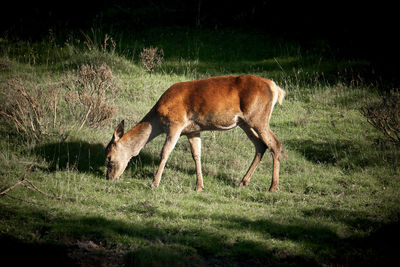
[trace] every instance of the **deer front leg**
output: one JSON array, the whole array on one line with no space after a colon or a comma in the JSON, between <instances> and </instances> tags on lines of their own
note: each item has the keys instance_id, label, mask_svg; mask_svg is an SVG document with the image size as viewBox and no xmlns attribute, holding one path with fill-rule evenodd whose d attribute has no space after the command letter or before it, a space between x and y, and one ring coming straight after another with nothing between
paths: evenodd
<instances>
[{"instance_id":1,"label":"deer front leg","mask_svg":"<svg viewBox=\"0 0 400 267\"><path fill-rule=\"evenodd\" d=\"M178 140L180 136L181 131L176 130L172 130L170 129L169 133L168 133L163 147L161 153L161 161L153 181L152 186L154 188L158 187L161 179L161 177L167 161Z\"/></svg>"},{"instance_id":2,"label":"deer front leg","mask_svg":"<svg viewBox=\"0 0 400 267\"><path fill-rule=\"evenodd\" d=\"M197 179L195 191L202 191L204 188L202 173L201 166L201 142L200 133L196 133L196 134L189 135L187 136L191 147L191 150L192 156L195 162L196 172L196 177Z\"/></svg>"}]
</instances>

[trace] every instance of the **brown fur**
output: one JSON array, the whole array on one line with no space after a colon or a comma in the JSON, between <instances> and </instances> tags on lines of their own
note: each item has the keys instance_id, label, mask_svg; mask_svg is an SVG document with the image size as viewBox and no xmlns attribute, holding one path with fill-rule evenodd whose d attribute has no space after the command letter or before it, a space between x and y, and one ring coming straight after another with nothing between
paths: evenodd
<instances>
[{"instance_id":1,"label":"brown fur","mask_svg":"<svg viewBox=\"0 0 400 267\"><path fill-rule=\"evenodd\" d=\"M273 158L273 172L272 181L269 191L276 191L279 187L279 165L281 150L281 143L272 132L269 127L269 121L274 106L277 102L282 103L285 92L271 80L251 75L243 75L239 76L224 76L174 84L164 93L156 104L144 118L134 127L123 135L124 126L123 122L118 126L111 141L106 150L108 164L107 179L116 179L122 174L130 158L137 155L146 143L162 133L168 134L161 155L161 161L152 184L153 188L158 186L167 160L177 141L182 134L187 136L191 146L192 155L196 165L197 182L196 191L204 188L201 169L201 147L200 132L206 130L228 130L237 126L241 127L255 146L256 154L249 168L240 185L244 186L248 184L253 173L267 148L271 150Z\"/></svg>"}]
</instances>

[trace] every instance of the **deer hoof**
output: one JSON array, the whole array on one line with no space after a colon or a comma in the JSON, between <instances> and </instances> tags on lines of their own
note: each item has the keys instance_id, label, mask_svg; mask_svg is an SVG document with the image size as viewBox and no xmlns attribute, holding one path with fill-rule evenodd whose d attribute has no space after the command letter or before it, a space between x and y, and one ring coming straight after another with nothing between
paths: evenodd
<instances>
[{"instance_id":1,"label":"deer hoof","mask_svg":"<svg viewBox=\"0 0 400 267\"><path fill-rule=\"evenodd\" d=\"M272 192L270 193L274 192L279 191L279 186L271 186L269 190L269 192Z\"/></svg>"},{"instance_id":2,"label":"deer hoof","mask_svg":"<svg viewBox=\"0 0 400 267\"><path fill-rule=\"evenodd\" d=\"M204 186L196 186L195 190L196 192L200 192L204 190Z\"/></svg>"},{"instance_id":3,"label":"deer hoof","mask_svg":"<svg viewBox=\"0 0 400 267\"><path fill-rule=\"evenodd\" d=\"M239 186L241 187L239 188L243 188L249 184L248 182L244 181L242 181Z\"/></svg>"}]
</instances>

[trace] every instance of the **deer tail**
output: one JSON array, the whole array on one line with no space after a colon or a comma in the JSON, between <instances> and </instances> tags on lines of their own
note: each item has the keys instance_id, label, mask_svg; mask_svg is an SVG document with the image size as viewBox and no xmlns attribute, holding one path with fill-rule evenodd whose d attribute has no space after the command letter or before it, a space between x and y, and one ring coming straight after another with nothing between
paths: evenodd
<instances>
[{"instance_id":1,"label":"deer tail","mask_svg":"<svg viewBox=\"0 0 400 267\"><path fill-rule=\"evenodd\" d=\"M283 100L286 94L286 93L283 89L276 85L275 85L278 92L278 101L281 106L283 101Z\"/></svg>"}]
</instances>

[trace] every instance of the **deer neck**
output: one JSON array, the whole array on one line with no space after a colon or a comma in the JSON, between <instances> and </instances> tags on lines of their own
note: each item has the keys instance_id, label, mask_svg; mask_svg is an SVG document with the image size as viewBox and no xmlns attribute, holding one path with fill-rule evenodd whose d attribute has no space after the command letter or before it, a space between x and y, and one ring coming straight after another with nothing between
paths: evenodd
<instances>
[{"instance_id":1,"label":"deer neck","mask_svg":"<svg viewBox=\"0 0 400 267\"><path fill-rule=\"evenodd\" d=\"M159 134L158 129L152 121L143 120L123 135L121 141L128 150L131 157L137 156L143 147L155 137Z\"/></svg>"}]
</instances>

